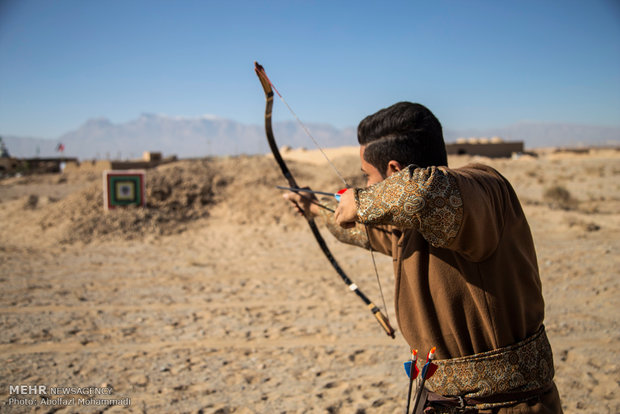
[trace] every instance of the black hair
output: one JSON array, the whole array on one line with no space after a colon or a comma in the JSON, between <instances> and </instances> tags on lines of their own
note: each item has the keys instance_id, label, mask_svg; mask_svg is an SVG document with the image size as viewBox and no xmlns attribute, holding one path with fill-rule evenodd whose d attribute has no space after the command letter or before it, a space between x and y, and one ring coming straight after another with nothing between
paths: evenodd
<instances>
[{"instance_id":1,"label":"black hair","mask_svg":"<svg viewBox=\"0 0 620 414\"><path fill-rule=\"evenodd\" d=\"M385 178L389 161L393 160L398 162L404 167L412 164L422 167L447 165L447 158L441 125L439 121L429 109L420 104L408 102L399 102L364 118L358 126L358 141L360 145L365 145L364 159L378 169Z\"/></svg>"}]
</instances>

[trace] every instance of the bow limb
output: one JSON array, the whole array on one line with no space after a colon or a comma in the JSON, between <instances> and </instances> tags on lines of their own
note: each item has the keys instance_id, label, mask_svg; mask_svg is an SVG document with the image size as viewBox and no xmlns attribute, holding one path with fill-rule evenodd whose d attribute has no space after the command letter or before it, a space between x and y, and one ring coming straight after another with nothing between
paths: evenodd
<instances>
[{"instance_id":1,"label":"bow limb","mask_svg":"<svg viewBox=\"0 0 620 414\"><path fill-rule=\"evenodd\" d=\"M266 96L265 119L265 132L269 146L283 174L292 188L299 188L295 180L282 157L276 143L272 128L272 114L274 93L273 90L272 85L262 66L255 62L255 70L263 88Z\"/></svg>"},{"instance_id":2,"label":"bow limb","mask_svg":"<svg viewBox=\"0 0 620 414\"><path fill-rule=\"evenodd\" d=\"M373 304L370 300L346 274L335 259L319 231L317 226L313 218L304 215L313 234L322 251L338 274L344 282L366 305L373 314L388 336L395 337L394 330L391 326L388 319L377 306ZM267 76L263 67L255 61L255 71L260 81L265 93L266 98L265 117L265 131L270 148L283 174L292 188L299 188L293 176L282 157L276 143L272 128L272 118L273 100L274 94L271 82Z\"/></svg>"}]
</instances>

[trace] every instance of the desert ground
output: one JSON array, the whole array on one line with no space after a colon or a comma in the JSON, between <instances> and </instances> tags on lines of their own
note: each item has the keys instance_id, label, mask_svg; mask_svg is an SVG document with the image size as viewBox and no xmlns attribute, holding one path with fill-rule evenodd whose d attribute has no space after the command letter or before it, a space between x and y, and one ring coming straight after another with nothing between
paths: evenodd
<instances>
[{"instance_id":1,"label":"desert ground","mask_svg":"<svg viewBox=\"0 0 620 414\"><path fill-rule=\"evenodd\" d=\"M287 185L270 155L182 160L147 171L147 208L103 212L101 173L65 173L3 178L0 182L0 413L138 412L151 413L404 413L408 381L401 364L410 356L403 337L388 338L358 298L347 289L321 253L303 219L293 213L274 186ZM490 159L467 156L450 157L452 168L476 161L494 166L512 182L526 211L536 244L546 306L546 327L554 352L556 379L566 413L620 413L620 150L594 150L584 154L544 151L511 159ZM336 258L365 293L379 305L382 301L368 251L340 244L323 232ZM299 184L335 192L343 185L316 151L291 150L286 153ZM351 183L360 185L359 161L356 148L329 149L328 155ZM376 255L381 284L393 326L393 277L390 259ZM17 385L73 388L61 395L15 394ZM117 400L109 405L97 405L101 399Z\"/></svg>"}]
</instances>

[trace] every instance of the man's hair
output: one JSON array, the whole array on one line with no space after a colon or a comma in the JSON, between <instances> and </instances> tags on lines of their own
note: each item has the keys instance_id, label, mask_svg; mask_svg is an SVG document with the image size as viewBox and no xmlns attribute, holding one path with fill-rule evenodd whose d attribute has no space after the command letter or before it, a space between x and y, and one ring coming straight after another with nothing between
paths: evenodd
<instances>
[{"instance_id":1,"label":"man's hair","mask_svg":"<svg viewBox=\"0 0 620 414\"><path fill-rule=\"evenodd\" d=\"M447 165L447 157L441 124L431 111L421 104L406 102L399 102L387 108L382 109L362 120L358 127L358 140L360 145L365 145L364 159L378 169L384 177L386 173L389 161L394 160L400 163L404 167L413 164L422 167Z\"/></svg>"}]
</instances>

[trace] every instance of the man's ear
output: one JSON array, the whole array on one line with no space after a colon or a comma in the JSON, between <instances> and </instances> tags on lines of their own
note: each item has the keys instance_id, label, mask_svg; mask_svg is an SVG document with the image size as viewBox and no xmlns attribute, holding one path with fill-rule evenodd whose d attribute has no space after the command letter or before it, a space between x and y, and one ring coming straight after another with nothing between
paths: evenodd
<instances>
[{"instance_id":1,"label":"man's ear","mask_svg":"<svg viewBox=\"0 0 620 414\"><path fill-rule=\"evenodd\" d=\"M402 170L402 166L399 162L394 160L390 160L388 163L386 171L386 176L388 176L388 177L393 174Z\"/></svg>"}]
</instances>

